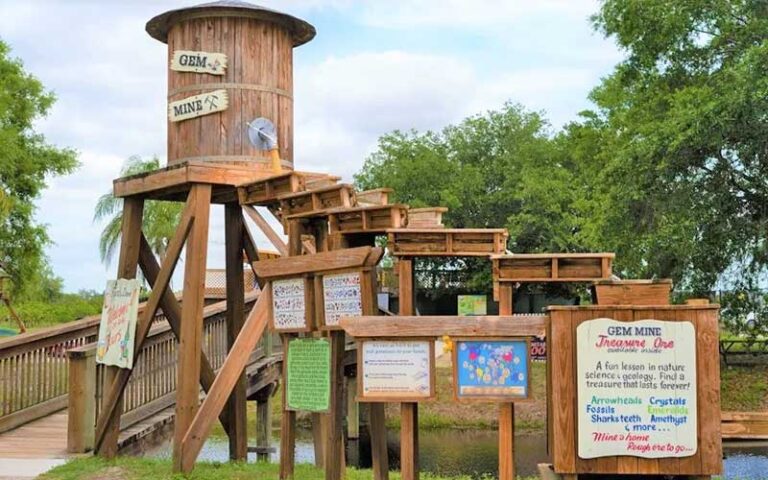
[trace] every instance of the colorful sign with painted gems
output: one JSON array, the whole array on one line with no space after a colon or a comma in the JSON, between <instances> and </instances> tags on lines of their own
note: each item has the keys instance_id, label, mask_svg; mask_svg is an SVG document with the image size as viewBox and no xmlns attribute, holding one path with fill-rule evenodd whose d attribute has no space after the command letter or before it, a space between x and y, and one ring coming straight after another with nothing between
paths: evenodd
<instances>
[{"instance_id":1,"label":"colorful sign with painted gems","mask_svg":"<svg viewBox=\"0 0 768 480\"><path fill-rule=\"evenodd\" d=\"M456 396L460 399L492 397L529 398L528 341L520 339L510 340L460 340L456 342L455 370L456 374Z\"/></svg>"},{"instance_id":2,"label":"colorful sign with painted gems","mask_svg":"<svg viewBox=\"0 0 768 480\"><path fill-rule=\"evenodd\" d=\"M115 366L121 368L133 368L135 333L138 314L138 301L140 289L140 282L136 279L108 280L104 296L104 301L98 335L96 359L97 363Z\"/></svg>"},{"instance_id":3,"label":"colorful sign with painted gems","mask_svg":"<svg viewBox=\"0 0 768 480\"><path fill-rule=\"evenodd\" d=\"M617 455L651 458L694 456L697 450L696 339L694 326L689 322L646 320L631 322L621 322L610 319L596 319L581 323L576 329L578 408L578 456L584 459Z\"/></svg>"}]
</instances>

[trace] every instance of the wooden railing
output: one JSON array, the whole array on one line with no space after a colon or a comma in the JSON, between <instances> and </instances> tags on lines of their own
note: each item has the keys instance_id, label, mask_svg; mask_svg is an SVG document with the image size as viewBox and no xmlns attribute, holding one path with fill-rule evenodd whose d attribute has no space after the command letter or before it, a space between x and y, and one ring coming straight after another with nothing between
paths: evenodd
<instances>
[{"instance_id":1,"label":"wooden railing","mask_svg":"<svg viewBox=\"0 0 768 480\"><path fill-rule=\"evenodd\" d=\"M100 316L91 316L83 319L32 333L26 333L0 341L0 433L35 419L39 418L66 407L68 388L68 365L66 351L96 341ZM165 319L159 315L158 320Z\"/></svg>"},{"instance_id":2,"label":"wooden railing","mask_svg":"<svg viewBox=\"0 0 768 480\"><path fill-rule=\"evenodd\" d=\"M177 340L167 321L153 326L143 345L124 393L121 421L121 430L125 430L174 404L176 387ZM95 422L98 417L105 388L104 381L105 368L95 363L96 343L88 343L68 351L70 384L68 430L68 451L75 453L84 452L93 448ZM226 322L226 302L219 302L204 308L204 326L203 349L213 369L218 369L222 364L227 353ZM246 295L246 310L250 309L258 294L254 292ZM262 357L264 353L261 342L252 356L252 360Z\"/></svg>"}]
</instances>

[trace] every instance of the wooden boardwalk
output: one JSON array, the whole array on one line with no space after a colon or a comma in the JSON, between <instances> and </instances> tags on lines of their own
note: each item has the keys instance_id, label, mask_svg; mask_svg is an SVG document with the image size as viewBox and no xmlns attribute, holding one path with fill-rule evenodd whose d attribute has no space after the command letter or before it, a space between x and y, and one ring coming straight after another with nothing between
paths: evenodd
<instances>
[{"instance_id":1,"label":"wooden boardwalk","mask_svg":"<svg viewBox=\"0 0 768 480\"><path fill-rule=\"evenodd\" d=\"M68 418L66 409L23 425L0 435L0 465L3 459L8 458L63 458L69 458L70 454L67 453L67 424Z\"/></svg>"}]
</instances>

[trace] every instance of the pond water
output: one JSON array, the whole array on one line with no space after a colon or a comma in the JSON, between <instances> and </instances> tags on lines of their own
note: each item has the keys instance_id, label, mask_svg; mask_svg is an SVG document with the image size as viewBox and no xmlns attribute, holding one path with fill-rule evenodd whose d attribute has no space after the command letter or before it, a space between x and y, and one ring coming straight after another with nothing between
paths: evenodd
<instances>
[{"instance_id":1,"label":"pond water","mask_svg":"<svg viewBox=\"0 0 768 480\"><path fill-rule=\"evenodd\" d=\"M485 430L421 430L419 434L420 466L422 471L449 476L470 475L475 478L497 475L497 432ZM724 445L724 479L755 480L768 478L768 442L730 443ZM546 437L541 434L523 434L515 438L517 475L537 475L537 464L546 461ZM362 439L350 441L347 446L347 460L350 465L369 469L371 465L369 443L364 431ZM212 438L207 441L202 450L199 459L209 461L228 461L228 442L222 438ZM310 431L298 430L296 446L296 463L312 463L314 458ZM390 469L399 470L399 443L397 431L390 431L388 441ZM146 452L147 456L170 457L170 445L166 443ZM273 439L273 445L279 452L279 438ZM275 453L271 455L271 462L279 461L279 455ZM249 454L249 461L256 461L256 454Z\"/></svg>"}]
</instances>

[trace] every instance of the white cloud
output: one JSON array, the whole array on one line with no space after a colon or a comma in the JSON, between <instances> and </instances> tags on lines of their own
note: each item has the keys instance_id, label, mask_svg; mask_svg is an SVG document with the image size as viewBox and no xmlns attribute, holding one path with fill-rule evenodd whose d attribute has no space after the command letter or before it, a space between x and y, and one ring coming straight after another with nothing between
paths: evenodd
<instances>
[{"instance_id":1,"label":"white cloud","mask_svg":"<svg viewBox=\"0 0 768 480\"><path fill-rule=\"evenodd\" d=\"M520 22L532 16L543 15L564 15L584 18L596 10L597 2L593 0L522 0L518 1L500 0L474 0L470 2L463 0L415 0L411 1L367 1L361 15L361 20L370 26L391 28L438 27L469 28L504 28L515 22Z\"/></svg>"},{"instance_id":2,"label":"white cloud","mask_svg":"<svg viewBox=\"0 0 768 480\"><path fill-rule=\"evenodd\" d=\"M585 106L585 95L615 56L615 49L583 33L589 30L584 18L596 8L592 0L493 1L463 2L456 0L371 1L333 0L266 1L269 7L290 11L311 21L317 12L322 26L338 22L357 29L361 46L318 44L304 48L295 69L295 142L296 168L338 174L349 180L375 146L378 136L395 129L436 129L512 99L533 109L545 109L557 127ZM48 224L56 245L49 251L55 271L65 278L66 289L103 288L104 280L114 272L114 264L108 273L98 259L98 237L101 227L90 222L97 196L109 190L125 159L134 154L165 157L166 47L144 33L144 22L157 13L191 3L183 0L121 2L113 1L74 0L65 2L0 0L0 35L24 61L26 67L60 98L38 128L53 143L78 149L83 167L74 175L53 180L39 203L38 218ZM421 28L431 28L429 35L442 35L456 44L455 30L482 34L482 42L501 47L502 54L475 45L465 50L392 46L381 40L398 28L408 35ZM223 266L223 214L215 207L211 219L210 267ZM390 29L374 43L364 34ZM272 249L260 235L259 245ZM571 26L559 33L562 24Z\"/></svg>"}]
</instances>

